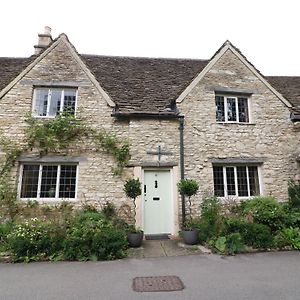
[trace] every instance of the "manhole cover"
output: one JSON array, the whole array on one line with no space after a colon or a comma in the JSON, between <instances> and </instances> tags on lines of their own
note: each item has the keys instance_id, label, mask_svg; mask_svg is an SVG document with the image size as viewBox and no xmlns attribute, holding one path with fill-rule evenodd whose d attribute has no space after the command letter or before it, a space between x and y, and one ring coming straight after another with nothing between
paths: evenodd
<instances>
[{"instance_id":1,"label":"manhole cover","mask_svg":"<svg viewBox=\"0 0 300 300\"><path fill-rule=\"evenodd\" d=\"M169 291L175 291L182 290L184 287L182 282L178 276L155 276L151 277L137 277L133 279L133 290L137 292L150 292Z\"/></svg>"}]
</instances>

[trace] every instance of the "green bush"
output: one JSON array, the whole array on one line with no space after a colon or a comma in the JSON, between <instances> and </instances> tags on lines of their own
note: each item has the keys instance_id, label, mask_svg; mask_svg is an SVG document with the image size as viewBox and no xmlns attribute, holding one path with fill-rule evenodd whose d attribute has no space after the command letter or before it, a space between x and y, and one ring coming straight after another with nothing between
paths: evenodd
<instances>
[{"instance_id":1,"label":"green bush","mask_svg":"<svg viewBox=\"0 0 300 300\"><path fill-rule=\"evenodd\" d=\"M128 246L125 232L122 230L111 227L107 227L101 231L96 233L93 238L91 248L91 254L95 256L99 260L106 260L119 259L125 257L125 250Z\"/></svg>"},{"instance_id":2,"label":"green bush","mask_svg":"<svg viewBox=\"0 0 300 300\"><path fill-rule=\"evenodd\" d=\"M197 229L198 233L198 241L201 243L207 242L208 241L213 237L217 235L217 227L214 223L212 224L201 218L194 218L196 219L192 219L190 226L194 229Z\"/></svg>"},{"instance_id":3,"label":"green bush","mask_svg":"<svg viewBox=\"0 0 300 300\"><path fill-rule=\"evenodd\" d=\"M273 237L271 231L271 230L267 225L254 223L246 223L244 229L241 233L243 239L248 246L251 246L255 248L262 249L272 248L273 246Z\"/></svg>"},{"instance_id":4,"label":"green bush","mask_svg":"<svg viewBox=\"0 0 300 300\"><path fill-rule=\"evenodd\" d=\"M242 251L245 247L243 240L240 234L241 233L232 233L226 236L221 236L216 239L213 239L209 241L209 245L217 252L221 254L232 255Z\"/></svg>"},{"instance_id":5,"label":"green bush","mask_svg":"<svg viewBox=\"0 0 300 300\"><path fill-rule=\"evenodd\" d=\"M295 249L300 249L300 233L299 228L295 228L291 227L289 228L284 228L280 231L278 233L275 238L276 246L279 248L283 248L286 246L290 246Z\"/></svg>"},{"instance_id":6,"label":"green bush","mask_svg":"<svg viewBox=\"0 0 300 300\"><path fill-rule=\"evenodd\" d=\"M179 193L187 196L190 197L196 194L199 188L199 185L195 180L191 179L182 179L182 180L178 182L177 186Z\"/></svg>"},{"instance_id":7,"label":"green bush","mask_svg":"<svg viewBox=\"0 0 300 300\"><path fill-rule=\"evenodd\" d=\"M59 251L62 247L62 243L64 234L59 234L60 228L55 224L50 221L43 221L36 218L31 218L31 219L20 224L15 224L12 229L10 233L7 237L7 243L15 261L27 261L38 260L42 257L46 257L53 254L55 251Z\"/></svg>"},{"instance_id":8,"label":"green bush","mask_svg":"<svg viewBox=\"0 0 300 300\"><path fill-rule=\"evenodd\" d=\"M231 255L233 255L242 251L245 247L245 245L242 237L240 233L236 232L237 233L232 233L226 236L226 254Z\"/></svg>"},{"instance_id":9,"label":"green bush","mask_svg":"<svg viewBox=\"0 0 300 300\"><path fill-rule=\"evenodd\" d=\"M244 233L247 226L247 224L245 220L240 217L226 217L228 218L224 218L224 221L222 231L222 235L229 235L229 234L238 232L240 233Z\"/></svg>"},{"instance_id":10,"label":"green bush","mask_svg":"<svg viewBox=\"0 0 300 300\"><path fill-rule=\"evenodd\" d=\"M289 203L292 208L300 208L300 184L295 182L296 181L290 180L288 184L288 191L289 199Z\"/></svg>"},{"instance_id":11,"label":"green bush","mask_svg":"<svg viewBox=\"0 0 300 300\"><path fill-rule=\"evenodd\" d=\"M300 227L300 211L298 209L288 208L290 209L286 209L286 216L285 223L285 227Z\"/></svg>"},{"instance_id":12,"label":"green bush","mask_svg":"<svg viewBox=\"0 0 300 300\"><path fill-rule=\"evenodd\" d=\"M115 205L112 203L107 201L103 207L101 211L101 212L107 219L111 219L111 220L116 218L117 214Z\"/></svg>"},{"instance_id":13,"label":"green bush","mask_svg":"<svg viewBox=\"0 0 300 300\"><path fill-rule=\"evenodd\" d=\"M252 215L254 223L258 223L266 225L270 227L273 232L285 226L285 221L287 217L286 213L284 209L283 205L277 202L275 198L271 197L256 197L246 202L245 201L244 214L247 215Z\"/></svg>"},{"instance_id":14,"label":"green bush","mask_svg":"<svg viewBox=\"0 0 300 300\"><path fill-rule=\"evenodd\" d=\"M222 214L221 215L222 206L219 199L216 197L205 197L200 205L201 211L201 218L205 220L209 223L214 224L220 221Z\"/></svg>"},{"instance_id":15,"label":"green bush","mask_svg":"<svg viewBox=\"0 0 300 300\"><path fill-rule=\"evenodd\" d=\"M67 233L65 238L63 251L65 259L70 260L84 260L95 259L99 260L120 258L124 256L124 251L127 245L126 236L125 231L115 227L111 221L106 219L102 213L88 212L79 214L72 222L67 230Z\"/></svg>"}]
</instances>

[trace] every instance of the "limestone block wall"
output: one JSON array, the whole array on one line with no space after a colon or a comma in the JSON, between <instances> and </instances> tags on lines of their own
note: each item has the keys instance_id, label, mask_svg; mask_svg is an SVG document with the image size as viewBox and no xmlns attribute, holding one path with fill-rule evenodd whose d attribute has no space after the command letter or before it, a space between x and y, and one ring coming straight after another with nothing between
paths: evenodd
<instances>
[{"instance_id":1,"label":"limestone block wall","mask_svg":"<svg viewBox=\"0 0 300 300\"><path fill-rule=\"evenodd\" d=\"M296 162L298 143L298 136L289 117L289 110L229 49L223 56L212 68L179 106L180 111L186 116L185 137L186 176L197 179L202 189L194 201L194 207L197 208L202 196L213 189L213 173L211 160L215 158L238 157L265 157L266 161L262 166L262 182L264 195L272 195L281 200L287 200L287 183L290 178L295 178L298 171ZM215 113L215 87L231 88L253 90L254 92L250 98L251 123L239 124L217 123Z\"/></svg>"},{"instance_id":2,"label":"limestone block wall","mask_svg":"<svg viewBox=\"0 0 300 300\"><path fill-rule=\"evenodd\" d=\"M213 189L213 174L211 160L215 158L238 157L266 157L265 162L262 167L263 189L265 195L273 195L280 200L287 199L287 183L290 178L294 178L298 174L296 159L298 155L298 146L299 134L290 120L288 109L229 49L199 83L177 107L185 116L185 129L184 133L185 149L185 176L197 180L200 185L200 192L193 198L193 212L197 211L203 195ZM4 135L20 144L25 144L24 129L29 125L24 121L32 109L32 99L34 87L48 83L52 85L72 82L78 89L77 113L89 125L98 129L105 128L120 138L129 140L131 147L131 163L120 178L113 176L111 170L114 165L114 159L107 154L93 151L93 146L86 141L79 142L72 150L72 155L83 156L87 159L79 163L79 170L77 202L90 201L98 203L113 202L119 207L124 203L132 206L131 201L124 196L123 185L126 179L133 177L134 166L149 166L157 161L157 156L148 154L147 151L155 151L160 144L162 150L171 154L161 156L161 163L169 163L179 166L179 125L177 120L138 119L124 120L117 120L111 117L112 109L70 52L67 46L62 42L24 76L0 101L0 127ZM251 113L251 124L217 124L215 118L215 94L213 89L218 86L223 87L255 90L250 99ZM18 166L12 171L17 184Z\"/></svg>"}]
</instances>

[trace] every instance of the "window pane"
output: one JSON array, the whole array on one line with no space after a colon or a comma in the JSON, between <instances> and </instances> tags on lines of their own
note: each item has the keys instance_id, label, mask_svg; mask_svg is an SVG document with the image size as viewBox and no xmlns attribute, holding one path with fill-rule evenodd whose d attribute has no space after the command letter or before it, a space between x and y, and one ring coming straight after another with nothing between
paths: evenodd
<instances>
[{"instance_id":1,"label":"window pane","mask_svg":"<svg viewBox=\"0 0 300 300\"><path fill-rule=\"evenodd\" d=\"M224 97L220 96L216 96L215 98L216 112L216 121L223 122L225 121L225 114L224 101Z\"/></svg>"},{"instance_id":2,"label":"window pane","mask_svg":"<svg viewBox=\"0 0 300 300\"><path fill-rule=\"evenodd\" d=\"M64 93L64 105L63 110L69 112L70 114L74 114L75 112L76 95L76 91L74 90L65 90Z\"/></svg>"},{"instance_id":3,"label":"window pane","mask_svg":"<svg viewBox=\"0 0 300 300\"><path fill-rule=\"evenodd\" d=\"M50 107L49 112L49 116L56 116L60 110L61 96L62 92L61 90L53 89L51 95Z\"/></svg>"},{"instance_id":4,"label":"window pane","mask_svg":"<svg viewBox=\"0 0 300 300\"><path fill-rule=\"evenodd\" d=\"M43 89L39 88L35 90L35 103L34 114L37 116L46 116L47 114L48 93L48 89Z\"/></svg>"},{"instance_id":5,"label":"window pane","mask_svg":"<svg viewBox=\"0 0 300 300\"><path fill-rule=\"evenodd\" d=\"M76 182L76 166L67 166L62 165L61 168L60 178L59 189L59 197L62 198L75 198Z\"/></svg>"},{"instance_id":6,"label":"window pane","mask_svg":"<svg viewBox=\"0 0 300 300\"><path fill-rule=\"evenodd\" d=\"M245 196L249 196L248 191L247 178L247 174L246 167L242 167L238 166L237 168L237 172L238 188L238 196L242 197Z\"/></svg>"},{"instance_id":7,"label":"window pane","mask_svg":"<svg viewBox=\"0 0 300 300\"><path fill-rule=\"evenodd\" d=\"M39 173L39 165L24 165L23 168L22 180L21 191L21 198L37 198L38 183Z\"/></svg>"},{"instance_id":8,"label":"window pane","mask_svg":"<svg viewBox=\"0 0 300 300\"><path fill-rule=\"evenodd\" d=\"M40 197L43 198L54 198L56 193L56 189L57 171L58 167L56 166L48 166L46 165L42 167L42 171L41 190Z\"/></svg>"},{"instance_id":9,"label":"window pane","mask_svg":"<svg viewBox=\"0 0 300 300\"><path fill-rule=\"evenodd\" d=\"M237 121L236 116L236 99L234 98L227 98L227 111L228 121Z\"/></svg>"},{"instance_id":10,"label":"window pane","mask_svg":"<svg viewBox=\"0 0 300 300\"><path fill-rule=\"evenodd\" d=\"M250 193L251 196L259 195L260 193L259 189L259 185L258 168L255 166L250 166L248 167L249 175Z\"/></svg>"},{"instance_id":11,"label":"window pane","mask_svg":"<svg viewBox=\"0 0 300 300\"><path fill-rule=\"evenodd\" d=\"M227 185L227 189L228 195L236 195L235 186L234 168L235 167L226 167L226 171Z\"/></svg>"},{"instance_id":12,"label":"window pane","mask_svg":"<svg viewBox=\"0 0 300 300\"><path fill-rule=\"evenodd\" d=\"M248 99L246 98L238 98L238 108L239 118L239 122L249 122L248 104Z\"/></svg>"},{"instance_id":13,"label":"window pane","mask_svg":"<svg viewBox=\"0 0 300 300\"><path fill-rule=\"evenodd\" d=\"M223 167L214 166L213 168L214 186L214 194L215 196L224 197L224 188L223 171Z\"/></svg>"}]
</instances>

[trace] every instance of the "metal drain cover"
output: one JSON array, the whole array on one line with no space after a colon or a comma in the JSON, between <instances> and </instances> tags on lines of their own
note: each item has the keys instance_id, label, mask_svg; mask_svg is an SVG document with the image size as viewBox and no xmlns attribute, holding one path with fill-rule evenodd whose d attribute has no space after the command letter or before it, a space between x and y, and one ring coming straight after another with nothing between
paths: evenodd
<instances>
[{"instance_id":1,"label":"metal drain cover","mask_svg":"<svg viewBox=\"0 0 300 300\"><path fill-rule=\"evenodd\" d=\"M137 292L151 292L170 291L174 291L183 290L184 288L183 284L179 277L177 276L153 276L151 277L137 277L133 279L133 290Z\"/></svg>"}]
</instances>

